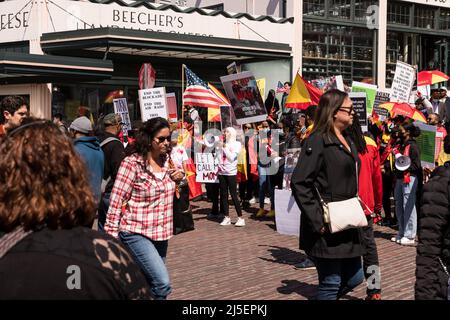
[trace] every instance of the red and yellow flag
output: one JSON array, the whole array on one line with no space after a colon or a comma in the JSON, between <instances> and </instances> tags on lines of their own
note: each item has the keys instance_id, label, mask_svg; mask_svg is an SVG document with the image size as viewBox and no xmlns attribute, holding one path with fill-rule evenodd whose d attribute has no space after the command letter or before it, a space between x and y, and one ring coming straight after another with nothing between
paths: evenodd
<instances>
[{"instance_id":1,"label":"red and yellow flag","mask_svg":"<svg viewBox=\"0 0 450 320\"><path fill-rule=\"evenodd\" d=\"M305 80L297 73L296 77L290 91L290 93L286 101L286 107L291 108L305 110L311 105L318 105L322 92L307 81Z\"/></svg>"}]
</instances>

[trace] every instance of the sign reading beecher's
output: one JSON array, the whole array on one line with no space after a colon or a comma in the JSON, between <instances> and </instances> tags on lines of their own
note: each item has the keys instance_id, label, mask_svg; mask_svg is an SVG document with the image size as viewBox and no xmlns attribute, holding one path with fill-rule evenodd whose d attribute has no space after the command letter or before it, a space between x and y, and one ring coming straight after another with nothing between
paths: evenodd
<instances>
[{"instance_id":1,"label":"sign reading beecher's","mask_svg":"<svg viewBox=\"0 0 450 320\"><path fill-rule=\"evenodd\" d=\"M122 128L123 130L124 135L128 135L128 131L133 129L132 128L127 104L127 99L125 98L119 98L117 99L113 99L114 113L119 114L121 117L124 124Z\"/></svg>"},{"instance_id":2,"label":"sign reading beecher's","mask_svg":"<svg viewBox=\"0 0 450 320\"><path fill-rule=\"evenodd\" d=\"M213 153L195 153L196 175L196 182L201 183L218 183L218 169L219 163L217 157L215 157Z\"/></svg>"},{"instance_id":3,"label":"sign reading beecher's","mask_svg":"<svg viewBox=\"0 0 450 320\"><path fill-rule=\"evenodd\" d=\"M392 85L390 101L397 102L409 102L411 92L415 81L416 75L416 69L412 66L408 64L397 61L396 69Z\"/></svg>"},{"instance_id":4,"label":"sign reading beecher's","mask_svg":"<svg viewBox=\"0 0 450 320\"><path fill-rule=\"evenodd\" d=\"M389 117L389 112L385 108L381 108L380 105L382 104L390 101L390 92L385 91L381 90L377 90L376 94L373 108L373 112L377 114L379 118L380 121L384 121L385 119Z\"/></svg>"},{"instance_id":5,"label":"sign reading beecher's","mask_svg":"<svg viewBox=\"0 0 450 320\"><path fill-rule=\"evenodd\" d=\"M160 117L167 119L168 117L167 106L166 93L164 87L157 88L140 90L139 91L139 98L141 113L141 117L143 122L153 118Z\"/></svg>"},{"instance_id":6,"label":"sign reading beecher's","mask_svg":"<svg viewBox=\"0 0 450 320\"><path fill-rule=\"evenodd\" d=\"M353 92L349 93L350 100L352 100L354 112L358 115L359 121L363 131L366 131L368 127L367 112L367 97L365 92Z\"/></svg>"}]
</instances>

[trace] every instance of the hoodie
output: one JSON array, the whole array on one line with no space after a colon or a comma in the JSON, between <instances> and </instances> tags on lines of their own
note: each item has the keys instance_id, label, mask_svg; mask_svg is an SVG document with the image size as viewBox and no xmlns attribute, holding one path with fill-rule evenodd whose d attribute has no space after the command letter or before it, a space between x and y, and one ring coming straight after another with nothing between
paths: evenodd
<instances>
[{"instance_id":1,"label":"hoodie","mask_svg":"<svg viewBox=\"0 0 450 320\"><path fill-rule=\"evenodd\" d=\"M101 185L103 176L104 166L104 155L99 143L98 139L95 137L82 137L74 140L74 147L85 163L89 176L90 185L94 195L97 204L99 204L100 199L101 195Z\"/></svg>"}]
</instances>

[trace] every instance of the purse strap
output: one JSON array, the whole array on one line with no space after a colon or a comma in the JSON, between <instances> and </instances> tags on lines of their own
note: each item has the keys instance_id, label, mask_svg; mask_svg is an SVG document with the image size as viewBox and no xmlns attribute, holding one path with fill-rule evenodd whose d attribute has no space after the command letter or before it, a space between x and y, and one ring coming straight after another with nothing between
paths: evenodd
<instances>
[{"instance_id":1,"label":"purse strap","mask_svg":"<svg viewBox=\"0 0 450 320\"><path fill-rule=\"evenodd\" d=\"M31 231L26 231L22 228L24 227L19 227L14 230L13 231L6 234L2 237L0 239L0 259L8 253L10 249L11 249L18 243L27 236L33 232Z\"/></svg>"},{"instance_id":2,"label":"purse strap","mask_svg":"<svg viewBox=\"0 0 450 320\"><path fill-rule=\"evenodd\" d=\"M443 269L446 274L446 275L450 277L450 275L448 269L443 262L439 256L438 259Z\"/></svg>"}]
</instances>

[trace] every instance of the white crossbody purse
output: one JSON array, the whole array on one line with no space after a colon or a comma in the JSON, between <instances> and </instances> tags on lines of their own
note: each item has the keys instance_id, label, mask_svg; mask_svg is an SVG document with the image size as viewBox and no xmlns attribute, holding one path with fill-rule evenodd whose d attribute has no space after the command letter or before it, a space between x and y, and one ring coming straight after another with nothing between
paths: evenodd
<instances>
[{"instance_id":1,"label":"white crossbody purse","mask_svg":"<svg viewBox=\"0 0 450 320\"><path fill-rule=\"evenodd\" d=\"M367 219L362 206L362 202L358 195L358 164L356 161L356 170L357 192L356 196L348 200L325 203L316 187L315 188L322 206L324 221L329 227L330 233L335 233L349 229L354 228L366 227L368 224Z\"/></svg>"}]
</instances>

